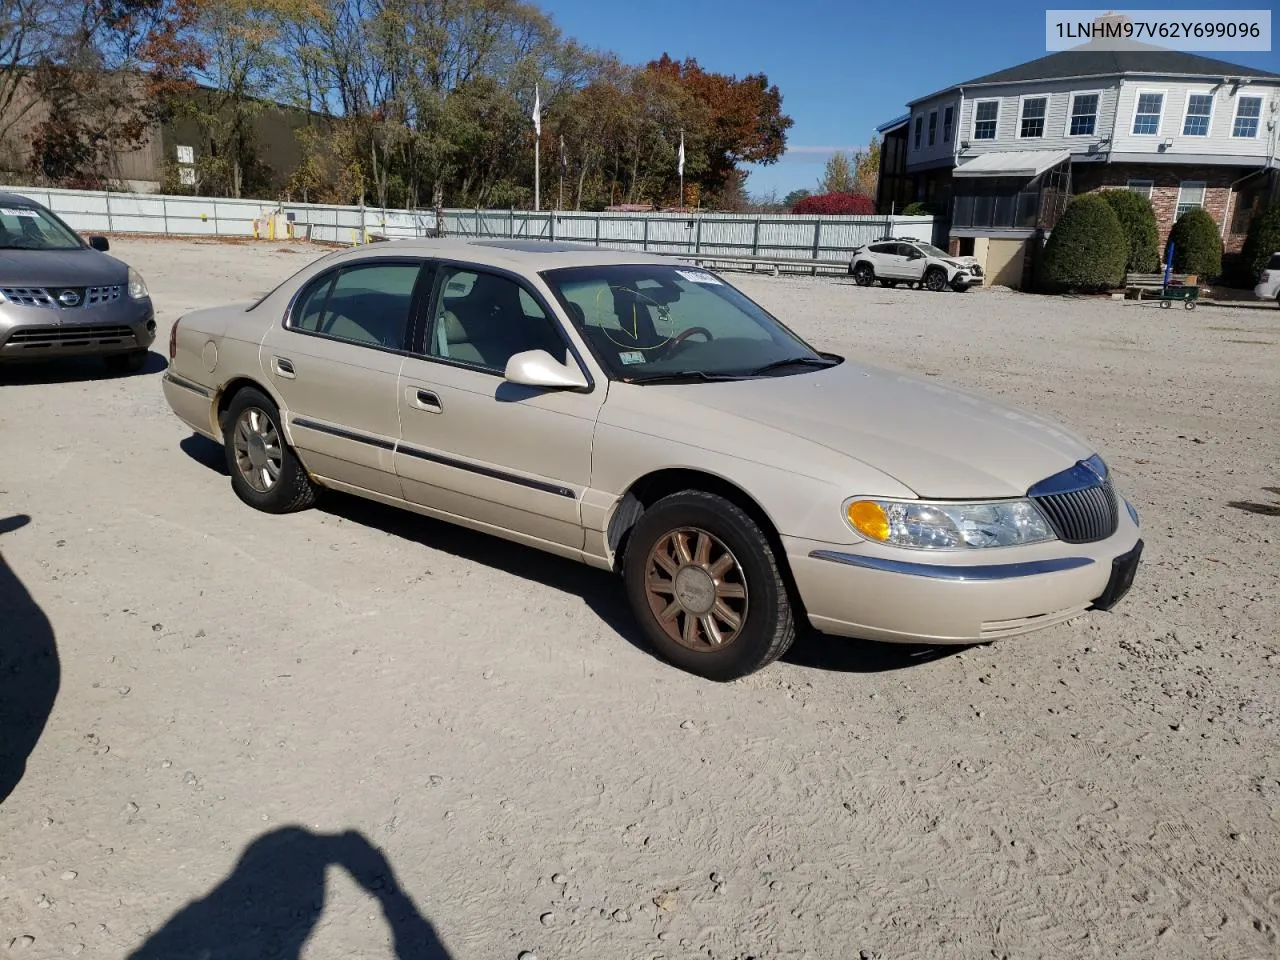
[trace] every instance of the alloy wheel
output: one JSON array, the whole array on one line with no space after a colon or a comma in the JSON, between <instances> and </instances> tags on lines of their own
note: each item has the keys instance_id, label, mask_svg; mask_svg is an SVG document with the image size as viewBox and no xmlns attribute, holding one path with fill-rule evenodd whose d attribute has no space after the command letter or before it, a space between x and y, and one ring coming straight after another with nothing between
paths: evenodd
<instances>
[{"instance_id":1,"label":"alloy wheel","mask_svg":"<svg viewBox=\"0 0 1280 960\"><path fill-rule=\"evenodd\" d=\"M716 536L701 528L685 527L670 532L658 540L648 555L645 571L645 591L649 606L658 624L670 639L689 649L701 652L722 648L731 643L740 635L747 617L748 601L747 584L742 566L730 548Z\"/></svg>"},{"instance_id":2,"label":"alloy wheel","mask_svg":"<svg viewBox=\"0 0 1280 960\"><path fill-rule=\"evenodd\" d=\"M259 493L268 493L279 480L283 464L283 449L277 428L269 415L257 407L247 407L240 414L234 427L233 440L236 466L246 483Z\"/></svg>"}]
</instances>

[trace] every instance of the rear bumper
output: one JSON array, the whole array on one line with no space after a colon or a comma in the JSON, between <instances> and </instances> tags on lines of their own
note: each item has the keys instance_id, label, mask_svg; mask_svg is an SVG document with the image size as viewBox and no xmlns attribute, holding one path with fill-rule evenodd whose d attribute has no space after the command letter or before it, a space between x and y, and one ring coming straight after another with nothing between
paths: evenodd
<instances>
[{"instance_id":1,"label":"rear bumper","mask_svg":"<svg viewBox=\"0 0 1280 960\"><path fill-rule=\"evenodd\" d=\"M50 360L62 357L128 353L150 348L156 337L156 324L153 306L149 299L76 309L7 306L4 315L0 317L0 362L16 362Z\"/></svg>"},{"instance_id":2,"label":"rear bumper","mask_svg":"<svg viewBox=\"0 0 1280 960\"><path fill-rule=\"evenodd\" d=\"M162 391L166 401L176 416L195 432L217 442L221 442L220 435L214 430L213 417L213 390L167 370L162 380Z\"/></svg>"},{"instance_id":3,"label":"rear bumper","mask_svg":"<svg viewBox=\"0 0 1280 960\"><path fill-rule=\"evenodd\" d=\"M832 545L784 537L787 557L812 626L829 634L892 642L950 644L982 643L1039 630L1071 619L1093 608L1110 608L1127 592L1141 551L1138 527L1127 513L1116 532L1105 541L1089 545L1051 544L1000 551L997 559L962 557L939 563L917 551L871 552L863 545Z\"/></svg>"}]
</instances>

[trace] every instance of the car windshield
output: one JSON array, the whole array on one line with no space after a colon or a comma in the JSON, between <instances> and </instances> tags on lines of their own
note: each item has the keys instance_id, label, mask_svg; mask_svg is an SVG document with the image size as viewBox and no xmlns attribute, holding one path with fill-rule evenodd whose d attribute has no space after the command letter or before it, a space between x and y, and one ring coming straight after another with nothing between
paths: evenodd
<instances>
[{"instance_id":1,"label":"car windshield","mask_svg":"<svg viewBox=\"0 0 1280 960\"><path fill-rule=\"evenodd\" d=\"M84 246L79 237L60 222L41 209L33 206L0 202L0 249L61 250L80 248Z\"/></svg>"},{"instance_id":2,"label":"car windshield","mask_svg":"<svg viewBox=\"0 0 1280 960\"><path fill-rule=\"evenodd\" d=\"M632 382L690 382L800 373L839 362L838 358L823 356L736 289L712 273L689 267L646 264L578 267L547 271L542 275L579 331L615 377Z\"/></svg>"},{"instance_id":3,"label":"car windshield","mask_svg":"<svg viewBox=\"0 0 1280 960\"><path fill-rule=\"evenodd\" d=\"M928 243L918 242L914 245L927 256L942 258L949 258L950 254Z\"/></svg>"}]
</instances>

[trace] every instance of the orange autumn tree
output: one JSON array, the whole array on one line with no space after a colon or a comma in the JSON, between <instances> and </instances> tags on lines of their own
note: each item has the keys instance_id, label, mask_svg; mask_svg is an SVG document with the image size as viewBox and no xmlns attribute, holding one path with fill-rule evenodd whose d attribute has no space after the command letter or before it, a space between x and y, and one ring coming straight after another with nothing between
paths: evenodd
<instances>
[{"instance_id":1,"label":"orange autumn tree","mask_svg":"<svg viewBox=\"0 0 1280 960\"><path fill-rule=\"evenodd\" d=\"M686 184L697 183L702 194L717 198L736 194L743 163L772 164L785 152L787 131L795 122L782 112L782 97L777 85L771 85L764 73L750 74L742 78L706 71L692 58L678 63L665 53L660 58L646 65L645 70L677 85L684 93L681 119L686 139ZM698 163L688 162L696 156Z\"/></svg>"}]
</instances>

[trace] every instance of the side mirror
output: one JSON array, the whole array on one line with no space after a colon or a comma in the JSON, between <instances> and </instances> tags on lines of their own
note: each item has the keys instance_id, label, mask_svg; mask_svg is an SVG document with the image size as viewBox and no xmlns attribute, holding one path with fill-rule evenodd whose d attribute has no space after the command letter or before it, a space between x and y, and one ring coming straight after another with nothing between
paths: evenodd
<instances>
[{"instance_id":1,"label":"side mirror","mask_svg":"<svg viewBox=\"0 0 1280 960\"><path fill-rule=\"evenodd\" d=\"M87 240L91 248L101 252L106 252L111 248L108 239L104 236L92 236Z\"/></svg>"},{"instance_id":2,"label":"side mirror","mask_svg":"<svg viewBox=\"0 0 1280 960\"><path fill-rule=\"evenodd\" d=\"M587 379L576 365L568 365L560 363L544 350L532 350L519 353L512 356L505 367L504 376L507 381L525 386L549 388L584 388L589 385Z\"/></svg>"}]
</instances>

